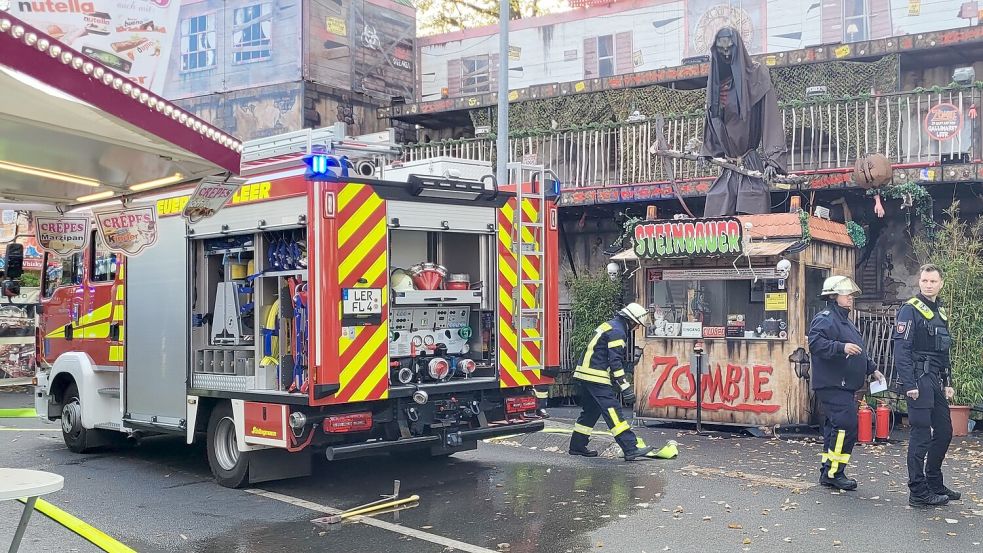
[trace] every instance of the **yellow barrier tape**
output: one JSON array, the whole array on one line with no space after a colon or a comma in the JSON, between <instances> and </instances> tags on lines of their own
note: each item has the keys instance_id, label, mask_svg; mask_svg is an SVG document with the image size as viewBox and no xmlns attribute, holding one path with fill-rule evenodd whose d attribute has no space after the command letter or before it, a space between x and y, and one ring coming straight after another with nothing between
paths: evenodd
<instances>
[{"instance_id":1,"label":"yellow barrier tape","mask_svg":"<svg viewBox=\"0 0 983 553\"><path fill-rule=\"evenodd\" d=\"M53 428L28 428L6 427L0 427L0 431L23 432L61 432L61 427Z\"/></svg>"},{"instance_id":2,"label":"yellow barrier tape","mask_svg":"<svg viewBox=\"0 0 983 553\"><path fill-rule=\"evenodd\" d=\"M108 553L136 553L135 551L96 528L48 502L38 498L35 505L35 510L39 512L77 534L99 548ZM26 499L18 499L22 503L26 503Z\"/></svg>"},{"instance_id":3,"label":"yellow barrier tape","mask_svg":"<svg viewBox=\"0 0 983 553\"><path fill-rule=\"evenodd\" d=\"M33 418L39 416L34 408L6 408L4 409L0 409L0 418Z\"/></svg>"}]
</instances>

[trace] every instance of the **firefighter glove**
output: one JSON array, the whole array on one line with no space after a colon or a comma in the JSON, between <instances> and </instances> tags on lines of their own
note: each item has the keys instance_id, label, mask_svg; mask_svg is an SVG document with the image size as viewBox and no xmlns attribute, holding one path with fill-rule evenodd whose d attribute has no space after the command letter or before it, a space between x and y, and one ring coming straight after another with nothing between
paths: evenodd
<instances>
[{"instance_id":1,"label":"firefighter glove","mask_svg":"<svg viewBox=\"0 0 983 553\"><path fill-rule=\"evenodd\" d=\"M634 392L632 388L628 388L622 392L622 396L625 403L629 406L635 404L636 397Z\"/></svg>"}]
</instances>

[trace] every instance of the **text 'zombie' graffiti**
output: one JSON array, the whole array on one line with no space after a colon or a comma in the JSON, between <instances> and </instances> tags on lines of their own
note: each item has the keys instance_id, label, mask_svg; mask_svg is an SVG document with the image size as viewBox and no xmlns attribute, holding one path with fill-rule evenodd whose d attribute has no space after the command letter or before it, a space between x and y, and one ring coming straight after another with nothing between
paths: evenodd
<instances>
[{"instance_id":1,"label":"text 'zombie' graffiti","mask_svg":"<svg viewBox=\"0 0 983 553\"><path fill-rule=\"evenodd\" d=\"M709 373L702 375L700 384L702 404L702 409L712 411L734 411L764 414L778 412L782 406L772 403L773 391L769 389L770 380L774 367L762 365L744 366L727 363L725 367L719 364L710 368ZM648 406L654 408L663 407L696 408L696 389L695 376L690 370L689 364L680 365L677 357L654 357L652 368L656 376L656 383L648 398Z\"/></svg>"}]
</instances>

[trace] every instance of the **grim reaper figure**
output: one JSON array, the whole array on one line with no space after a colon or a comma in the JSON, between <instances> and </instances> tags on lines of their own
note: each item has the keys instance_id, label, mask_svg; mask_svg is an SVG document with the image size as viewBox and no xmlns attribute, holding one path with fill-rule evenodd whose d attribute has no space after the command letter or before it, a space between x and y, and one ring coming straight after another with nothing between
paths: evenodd
<instances>
[{"instance_id":1,"label":"grim reaper figure","mask_svg":"<svg viewBox=\"0 0 983 553\"><path fill-rule=\"evenodd\" d=\"M769 188L767 182L777 174L785 174L786 145L783 126L768 68L751 60L740 34L735 28L725 27L717 31L712 49L707 91L707 112L700 161L705 165L712 158L724 158L749 171L759 171L765 178L751 177L729 169L723 169L707 194L704 217L733 215L738 213L753 214L769 213L771 208Z\"/></svg>"}]
</instances>

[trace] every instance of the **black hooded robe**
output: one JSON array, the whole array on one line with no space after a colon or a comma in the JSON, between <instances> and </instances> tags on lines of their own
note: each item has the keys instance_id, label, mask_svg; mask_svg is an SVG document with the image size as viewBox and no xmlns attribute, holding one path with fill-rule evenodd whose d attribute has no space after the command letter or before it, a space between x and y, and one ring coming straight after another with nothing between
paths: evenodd
<instances>
[{"instance_id":1,"label":"black hooded robe","mask_svg":"<svg viewBox=\"0 0 983 553\"><path fill-rule=\"evenodd\" d=\"M707 90L707 110L701 155L739 160L745 169L763 172L766 165L772 165L781 175L786 173L785 159L787 152L783 125L768 68L751 60L739 32L728 28L734 43L730 67L733 78L723 83L718 69L723 62L715 46L711 48L711 59ZM768 185L760 178L752 178L724 168L707 194L704 217L728 216L740 213L749 214L771 213L771 199ZM718 38L725 28L717 32Z\"/></svg>"}]
</instances>

